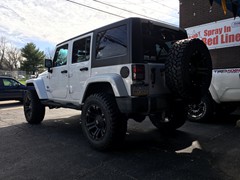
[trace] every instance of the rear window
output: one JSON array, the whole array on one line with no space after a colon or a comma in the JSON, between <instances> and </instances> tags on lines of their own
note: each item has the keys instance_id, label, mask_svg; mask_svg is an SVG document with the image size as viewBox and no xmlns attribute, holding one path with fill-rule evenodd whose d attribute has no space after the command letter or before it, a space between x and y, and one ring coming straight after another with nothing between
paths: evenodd
<instances>
[{"instance_id":1,"label":"rear window","mask_svg":"<svg viewBox=\"0 0 240 180\"><path fill-rule=\"evenodd\" d=\"M186 34L182 31L172 30L174 29L169 29L164 27L158 26L149 22L147 23L142 23L143 51L144 61L159 62L165 62L166 59L168 55L168 53L174 42L178 40L187 38Z\"/></svg>"}]
</instances>

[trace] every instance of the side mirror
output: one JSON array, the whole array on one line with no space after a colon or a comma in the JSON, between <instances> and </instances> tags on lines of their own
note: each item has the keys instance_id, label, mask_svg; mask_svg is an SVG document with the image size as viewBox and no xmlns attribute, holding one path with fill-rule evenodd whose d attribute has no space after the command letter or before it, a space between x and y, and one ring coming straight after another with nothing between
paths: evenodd
<instances>
[{"instance_id":1,"label":"side mirror","mask_svg":"<svg viewBox=\"0 0 240 180\"><path fill-rule=\"evenodd\" d=\"M48 72L52 73L52 69L51 69L53 66L52 60L50 59L45 59L45 67L48 68Z\"/></svg>"}]
</instances>

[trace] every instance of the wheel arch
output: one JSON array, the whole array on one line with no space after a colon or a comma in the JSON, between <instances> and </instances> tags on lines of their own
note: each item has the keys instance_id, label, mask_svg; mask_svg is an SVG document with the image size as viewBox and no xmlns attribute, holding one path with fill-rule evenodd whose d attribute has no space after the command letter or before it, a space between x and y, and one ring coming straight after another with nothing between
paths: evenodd
<instances>
[{"instance_id":1,"label":"wheel arch","mask_svg":"<svg viewBox=\"0 0 240 180\"><path fill-rule=\"evenodd\" d=\"M98 75L93 77L89 79L85 82L85 91L83 92L82 99L80 99L80 102L83 103L90 94L104 92L111 94L113 94L115 97L128 96L128 93L124 83L121 76L120 76L116 74L107 74L103 75Z\"/></svg>"},{"instance_id":2,"label":"wheel arch","mask_svg":"<svg viewBox=\"0 0 240 180\"><path fill-rule=\"evenodd\" d=\"M103 92L107 93L108 94L115 95L115 94L111 85L109 82L95 82L88 84L88 85L86 89L83 97L82 102L86 102L85 101L87 98L88 97L92 94Z\"/></svg>"},{"instance_id":3,"label":"wheel arch","mask_svg":"<svg viewBox=\"0 0 240 180\"><path fill-rule=\"evenodd\" d=\"M212 98L216 103L220 103L219 97L217 91L212 83L211 84L209 88L209 91Z\"/></svg>"},{"instance_id":4,"label":"wheel arch","mask_svg":"<svg viewBox=\"0 0 240 180\"><path fill-rule=\"evenodd\" d=\"M40 100L41 99L48 99L47 93L45 89L45 86L43 80L39 78L40 79L31 79L26 82L27 89L35 89Z\"/></svg>"}]
</instances>

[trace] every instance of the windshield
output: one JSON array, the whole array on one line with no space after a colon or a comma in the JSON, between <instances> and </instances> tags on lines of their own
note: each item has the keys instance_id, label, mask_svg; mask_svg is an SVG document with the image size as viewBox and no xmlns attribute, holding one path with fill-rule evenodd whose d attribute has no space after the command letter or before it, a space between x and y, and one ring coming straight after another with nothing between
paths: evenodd
<instances>
[{"instance_id":1,"label":"windshield","mask_svg":"<svg viewBox=\"0 0 240 180\"><path fill-rule=\"evenodd\" d=\"M166 59L168 55L168 53L174 42L178 40L187 38L186 34L182 31L178 30L169 29L165 27L158 26L149 22L147 23L142 23L143 46L144 56L144 61L159 62L165 62Z\"/></svg>"}]
</instances>

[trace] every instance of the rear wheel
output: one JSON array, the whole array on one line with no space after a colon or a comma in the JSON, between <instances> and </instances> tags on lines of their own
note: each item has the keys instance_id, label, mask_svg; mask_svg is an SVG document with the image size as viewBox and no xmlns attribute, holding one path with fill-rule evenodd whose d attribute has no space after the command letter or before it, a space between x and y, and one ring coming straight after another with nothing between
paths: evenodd
<instances>
[{"instance_id":1,"label":"rear wheel","mask_svg":"<svg viewBox=\"0 0 240 180\"><path fill-rule=\"evenodd\" d=\"M118 109L114 98L112 95L101 93L95 94L89 96L86 100L83 107L81 116L83 133L89 142L94 148L102 150L108 149L120 144L124 139L126 133L127 127L127 120L121 114Z\"/></svg>"},{"instance_id":2,"label":"rear wheel","mask_svg":"<svg viewBox=\"0 0 240 180\"><path fill-rule=\"evenodd\" d=\"M195 103L188 105L188 109L187 114L188 120L194 122L206 122L210 120L213 116L214 112L214 101L213 101L211 96L210 93L209 94L205 96L201 99L200 103Z\"/></svg>"},{"instance_id":3,"label":"rear wheel","mask_svg":"<svg viewBox=\"0 0 240 180\"><path fill-rule=\"evenodd\" d=\"M161 131L170 132L175 130L182 126L185 123L186 119L186 111L185 106L181 103L177 104L179 105L173 107L170 109L157 114L153 114L149 115L150 120L154 126L158 128Z\"/></svg>"},{"instance_id":4,"label":"rear wheel","mask_svg":"<svg viewBox=\"0 0 240 180\"><path fill-rule=\"evenodd\" d=\"M23 104L24 108L24 111L25 117L28 123L33 124L37 124L41 123L44 118L45 114L45 106L41 103L35 90L28 90L25 95L24 98Z\"/></svg>"}]
</instances>

